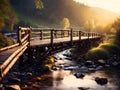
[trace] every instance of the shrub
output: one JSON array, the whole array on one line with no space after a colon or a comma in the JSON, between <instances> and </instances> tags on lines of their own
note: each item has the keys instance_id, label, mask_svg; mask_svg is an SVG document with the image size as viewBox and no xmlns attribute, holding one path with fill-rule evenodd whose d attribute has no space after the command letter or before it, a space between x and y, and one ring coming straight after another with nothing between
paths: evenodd
<instances>
[{"instance_id":1,"label":"shrub","mask_svg":"<svg viewBox=\"0 0 120 90\"><path fill-rule=\"evenodd\" d=\"M55 60L53 56L51 56L47 57L47 58L44 62L44 66L50 69L51 69L53 65Z\"/></svg>"},{"instance_id":2,"label":"shrub","mask_svg":"<svg viewBox=\"0 0 120 90\"><path fill-rule=\"evenodd\" d=\"M1 48L12 45L13 43L13 41L9 38L8 37L3 35L0 33L0 48Z\"/></svg>"},{"instance_id":3,"label":"shrub","mask_svg":"<svg viewBox=\"0 0 120 90\"><path fill-rule=\"evenodd\" d=\"M115 54L119 55L120 49L117 45L110 43L103 43L102 45L101 43L99 47L105 49L106 50L111 54Z\"/></svg>"},{"instance_id":4,"label":"shrub","mask_svg":"<svg viewBox=\"0 0 120 90\"><path fill-rule=\"evenodd\" d=\"M101 48L97 47L99 48L94 48L88 51L88 52L85 57L86 57L86 59L94 60L103 59L108 59L109 58L109 54L108 51L104 50L106 49Z\"/></svg>"},{"instance_id":5,"label":"shrub","mask_svg":"<svg viewBox=\"0 0 120 90\"><path fill-rule=\"evenodd\" d=\"M120 48L120 30L119 30L116 32L114 44L118 45Z\"/></svg>"}]
</instances>

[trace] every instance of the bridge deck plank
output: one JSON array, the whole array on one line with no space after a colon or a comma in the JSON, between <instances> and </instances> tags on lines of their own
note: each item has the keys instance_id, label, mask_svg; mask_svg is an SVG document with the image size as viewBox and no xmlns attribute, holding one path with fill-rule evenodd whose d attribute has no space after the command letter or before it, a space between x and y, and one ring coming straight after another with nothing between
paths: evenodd
<instances>
[{"instance_id":1,"label":"bridge deck plank","mask_svg":"<svg viewBox=\"0 0 120 90\"><path fill-rule=\"evenodd\" d=\"M41 45L48 44L50 43L50 39L47 39L41 40L37 38L36 38L32 40L31 39L30 45L33 46ZM64 38L57 38L52 41L55 43L57 43L70 41L70 37L66 37ZM74 36L73 41L75 40L79 40L79 37L75 37ZM81 39L86 39L88 37L81 37Z\"/></svg>"},{"instance_id":2,"label":"bridge deck plank","mask_svg":"<svg viewBox=\"0 0 120 90\"><path fill-rule=\"evenodd\" d=\"M3 51L4 52L0 52L0 65L11 56L14 52L20 48L22 47L20 46L17 47ZM40 39L35 39L31 41L30 44L31 46L35 46L40 45L50 44L50 39L38 40ZM70 37L66 37L64 38L58 38L54 39L54 43L57 43L70 41ZM73 40L74 41L75 40L79 40L79 38L78 37L74 37ZM81 37L82 40L88 38L86 37ZM91 37L90 36L90 38L91 38Z\"/></svg>"},{"instance_id":3,"label":"bridge deck plank","mask_svg":"<svg viewBox=\"0 0 120 90\"><path fill-rule=\"evenodd\" d=\"M20 48L22 47L20 46L16 46L18 47L15 47L11 49L6 50L2 52L0 52L0 65L11 56L14 52Z\"/></svg>"}]
</instances>

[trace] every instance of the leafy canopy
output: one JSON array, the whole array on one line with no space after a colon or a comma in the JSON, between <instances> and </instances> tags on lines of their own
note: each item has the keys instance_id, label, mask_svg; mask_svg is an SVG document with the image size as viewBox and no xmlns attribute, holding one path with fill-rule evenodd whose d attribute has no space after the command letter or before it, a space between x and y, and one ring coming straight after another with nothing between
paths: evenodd
<instances>
[{"instance_id":1,"label":"leafy canopy","mask_svg":"<svg viewBox=\"0 0 120 90\"><path fill-rule=\"evenodd\" d=\"M66 29L70 27L70 23L68 18L63 18L63 19L61 23L61 27L64 29Z\"/></svg>"},{"instance_id":2,"label":"leafy canopy","mask_svg":"<svg viewBox=\"0 0 120 90\"><path fill-rule=\"evenodd\" d=\"M41 0L35 0L35 5L37 9L41 9L44 8L43 3Z\"/></svg>"}]
</instances>

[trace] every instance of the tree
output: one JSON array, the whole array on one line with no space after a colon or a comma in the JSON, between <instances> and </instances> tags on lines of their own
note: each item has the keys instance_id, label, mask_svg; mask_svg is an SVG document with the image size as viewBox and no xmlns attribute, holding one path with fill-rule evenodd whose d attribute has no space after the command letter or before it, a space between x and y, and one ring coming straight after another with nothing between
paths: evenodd
<instances>
[{"instance_id":1,"label":"tree","mask_svg":"<svg viewBox=\"0 0 120 90\"><path fill-rule=\"evenodd\" d=\"M61 23L61 27L64 29L66 29L70 27L70 23L68 18L63 18L63 19Z\"/></svg>"},{"instance_id":2,"label":"tree","mask_svg":"<svg viewBox=\"0 0 120 90\"><path fill-rule=\"evenodd\" d=\"M112 26L118 31L119 30L120 32L120 15L114 22Z\"/></svg>"},{"instance_id":3,"label":"tree","mask_svg":"<svg viewBox=\"0 0 120 90\"><path fill-rule=\"evenodd\" d=\"M90 32L94 31L95 27L95 23L93 19L89 19L91 20L87 20L84 25L84 30Z\"/></svg>"},{"instance_id":4,"label":"tree","mask_svg":"<svg viewBox=\"0 0 120 90\"><path fill-rule=\"evenodd\" d=\"M43 6L43 2L40 0L35 0L34 3L35 1L35 5L37 9L41 9L45 6Z\"/></svg>"},{"instance_id":5,"label":"tree","mask_svg":"<svg viewBox=\"0 0 120 90\"><path fill-rule=\"evenodd\" d=\"M16 15L11 5L10 4L9 0L0 0L0 30L1 28L0 32L1 31L7 27L9 30L13 30L13 27L14 25L17 21L18 20Z\"/></svg>"},{"instance_id":6,"label":"tree","mask_svg":"<svg viewBox=\"0 0 120 90\"><path fill-rule=\"evenodd\" d=\"M116 30L115 40L114 43L120 47L120 16L114 21L113 26L113 28L117 29Z\"/></svg>"}]
</instances>

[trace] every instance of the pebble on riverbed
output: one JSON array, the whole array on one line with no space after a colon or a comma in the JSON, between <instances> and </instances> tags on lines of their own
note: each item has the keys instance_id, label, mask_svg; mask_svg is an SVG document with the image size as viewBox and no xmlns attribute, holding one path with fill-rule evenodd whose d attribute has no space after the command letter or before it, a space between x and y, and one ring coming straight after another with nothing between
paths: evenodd
<instances>
[{"instance_id":1,"label":"pebble on riverbed","mask_svg":"<svg viewBox=\"0 0 120 90\"><path fill-rule=\"evenodd\" d=\"M90 88L79 87L78 89L81 90L89 90Z\"/></svg>"},{"instance_id":2,"label":"pebble on riverbed","mask_svg":"<svg viewBox=\"0 0 120 90\"><path fill-rule=\"evenodd\" d=\"M83 78L85 75L82 73L75 73L74 76L75 74L76 78Z\"/></svg>"},{"instance_id":3,"label":"pebble on riverbed","mask_svg":"<svg viewBox=\"0 0 120 90\"><path fill-rule=\"evenodd\" d=\"M102 66L106 64L105 60L101 59L97 61L98 66L99 65L103 65Z\"/></svg>"},{"instance_id":4,"label":"pebble on riverbed","mask_svg":"<svg viewBox=\"0 0 120 90\"><path fill-rule=\"evenodd\" d=\"M108 79L106 78L102 78L96 77L95 79L96 83L100 85L104 85L108 83Z\"/></svg>"}]
</instances>

